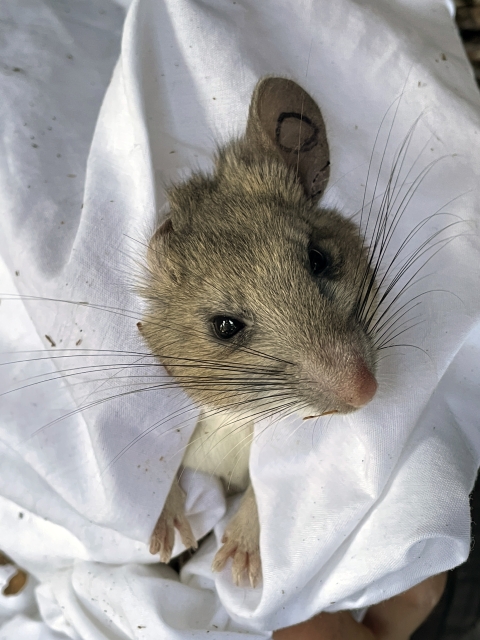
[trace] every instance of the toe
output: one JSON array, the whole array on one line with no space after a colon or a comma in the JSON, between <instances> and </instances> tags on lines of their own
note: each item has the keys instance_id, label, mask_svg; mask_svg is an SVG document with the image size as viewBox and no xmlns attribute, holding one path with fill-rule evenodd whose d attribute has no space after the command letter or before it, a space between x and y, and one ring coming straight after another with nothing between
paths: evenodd
<instances>
[{"instance_id":1,"label":"toe","mask_svg":"<svg viewBox=\"0 0 480 640\"><path fill-rule=\"evenodd\" d=\"M150 552L153 554L160 554L160 562L168 563L170 560L174 542L174 525L172 520L162 515L157 522L150 540Z\"/></svg>"},{"instance_id":2,"label":"toe","mask_svg":"<svg viewBox=\"0 0 480 640\"><path fill-rule=\"evenodd\" d=\"M197 549L198 545L187 518L183 517L181 518L175 518L175 526L178 530L180 534L182 542L187 549L192 548Z\"/></svg>"},{"instance_id":3,"label":"toe","mask_svg":"<svg viewBox=\"0 0 480 640\"><path fill-rule=\"evenodd\" d=\"M167 563L170 561L173 548L175 535L174 531L173 522L172 525L166 527L165 535L162 541L162 546L160 552L160 558L161 562Z\"/></svg>"},{"instance_id":4,"label":"toe","mask_svg":"<svg viewBox=\"0 0 480 640\"><path fill-rule=\"evenodd\" d=\"M232 542L227 542L218 550L213 561L212 566L212 571L217 572L221 571L224 567L228 559L233 556L235 552L237 547L236 543Z\"/></svg>"},{"instance_id":5,"label":"toe","mask_svg":"<svg viewBox=\"0 0 480 640\"><path fill-rule=\"evenodd\" d=\"M150 541L150 543L149 550L152 555L156 555L160 551L161 545L158 538L153 534L152 535Z\"/></svg>"},{"instance_id":6,"label":"toe","mask_svg":"<svg viewBox=\"0 0 480 640\"><path fill-rule=\"evenodd\" d=\"M157 522L154 529L150 539L150 553L155 555L155 554L159 553L163 545L163 541L166 535L166 523L164 519L160 518Z\"/></svg>"},{"instance_id":7,"label":"toe","mask_svg":"<svg viewBox=\"0 0 480 640\"><path fill-rule=\"evenodd\" d=\"M248 562L248 554L245 552L237 550L234 556L232 568L232 575L234 583L238 586L240 586L242 577L247 566Z\"/></svg>"},{"instance_id":8,"label":"toe","mask_svg":"<svg viewBox=\"0 0 480 640\"><path fill-rule=\"evenodd\" d=\"M261 564L260 555L258 551L256 551L248 554L248 570L249 580L252 588L256 587L260 579L261 575Z\"/></svg>"}]
</instances>

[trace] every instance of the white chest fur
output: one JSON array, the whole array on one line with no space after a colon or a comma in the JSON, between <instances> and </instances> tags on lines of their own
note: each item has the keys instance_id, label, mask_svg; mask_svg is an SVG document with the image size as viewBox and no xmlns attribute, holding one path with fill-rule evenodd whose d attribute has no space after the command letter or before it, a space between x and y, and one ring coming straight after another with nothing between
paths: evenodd
<instances>
[{"instance_id":1,"label":"white chest fur","mask_svg":"<svg viewBox=\"0 0 480 640\"><path fill-rule=\"evenodd\" d=\"M184 466L220 477L224 481L226 489L230 492L245 490L249 481L249 474L248 470L250 447L253 436L253 422L235 420L231 415L223 413L207 416L202 412L187 448L183 461Z\"/></svg>"}]
</instances>

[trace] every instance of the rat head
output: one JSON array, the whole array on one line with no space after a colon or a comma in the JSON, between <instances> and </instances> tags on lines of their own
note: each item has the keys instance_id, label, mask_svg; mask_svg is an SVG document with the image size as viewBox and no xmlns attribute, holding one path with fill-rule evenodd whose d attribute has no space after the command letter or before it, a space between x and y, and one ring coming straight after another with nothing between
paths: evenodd
<instances>
[{"instance_id":1,"label":"rat head","mask_svg":"<svg viewBox=\"0 0 480 640\"><path fill-rule=\"evenodd\" d=\"M148 304L141 331L148 346L190 396L203 407L257 418L277 412L317 415L332 412L346 413L367 404L376 392L374 347L359 313L365 282L371 282L366 254L358 228L333 210L317 208L317 202L326 187L329 174L329 155L324 122L315 101L293 81L269 77L259 82L252 97L245 136L219 149L213 175L196 174L168 191L170 213L149 241L147 277L142 292Z\"/></svg>"}]
</instances>

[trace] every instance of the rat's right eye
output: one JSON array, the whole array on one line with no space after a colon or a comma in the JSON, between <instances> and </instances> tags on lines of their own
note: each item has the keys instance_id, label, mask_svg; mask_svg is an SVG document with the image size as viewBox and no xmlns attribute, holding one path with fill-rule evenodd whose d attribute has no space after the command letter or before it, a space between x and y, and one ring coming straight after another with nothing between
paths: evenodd
<instances>
[{"instance_id":1,"label":"rat's right eye","mask_svg":"<svg viewBox=\"0 0 480 640\"><path fill-rule=\"evenodd\" d=\"M216 336L222 340L226 340L230 339L242 330L245 326L245 324L237 319L225 316L215 316L212 320L212 324L213 330Z\"/></svg>"},{"instance_id":2,"label":"rat's right eye","mask_svg":"<svg viewBox=\"0 0 480 640\"><path fill-rule=\"evenodd\" d=\"M331 260L328 254L321 250L316 247L311 247L308 255L311 273L315 276L321 275L326 272L331 265Z\"/></svg>"}]
</instances>

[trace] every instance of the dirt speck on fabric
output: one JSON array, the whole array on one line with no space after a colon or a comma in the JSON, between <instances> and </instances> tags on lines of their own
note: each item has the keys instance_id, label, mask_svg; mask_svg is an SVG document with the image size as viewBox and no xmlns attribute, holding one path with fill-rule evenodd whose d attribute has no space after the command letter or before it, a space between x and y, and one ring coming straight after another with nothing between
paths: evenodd
<instances>
[{"instance_id":1,"label":"dirt speck on fabric","mask_svg":"<svg viewBox=\"0 0 480 640\"><path fill-rule=\"evenodd\" d=\"M45 334L45 337L48 341L52 347L56 347L56 344L54 340L47 334Z\"/></svg>"},{"instance_id":2,"label":"dirt speck on fabric","mask_svg":"<svg viewBox=\"0 0 480 640\"><path fill-rule=\"evenodd\" d=\"M82 339L80 337L80 339L76 341L75 345L78 346L82 343Z\"/></svg>"},{"instance_id":3,"label":"dirt speck on fabric","mask_svg":"<svg viewBox=\"0 0 480 640\"><path fill-rule=\"evenodd\" d=\"M2 592L4 596L17 595L25 586L27 582L27 574L23 570L19 569L16 574L11 577L7 584L4 588Z\"/></svg>"}]
</instances>

